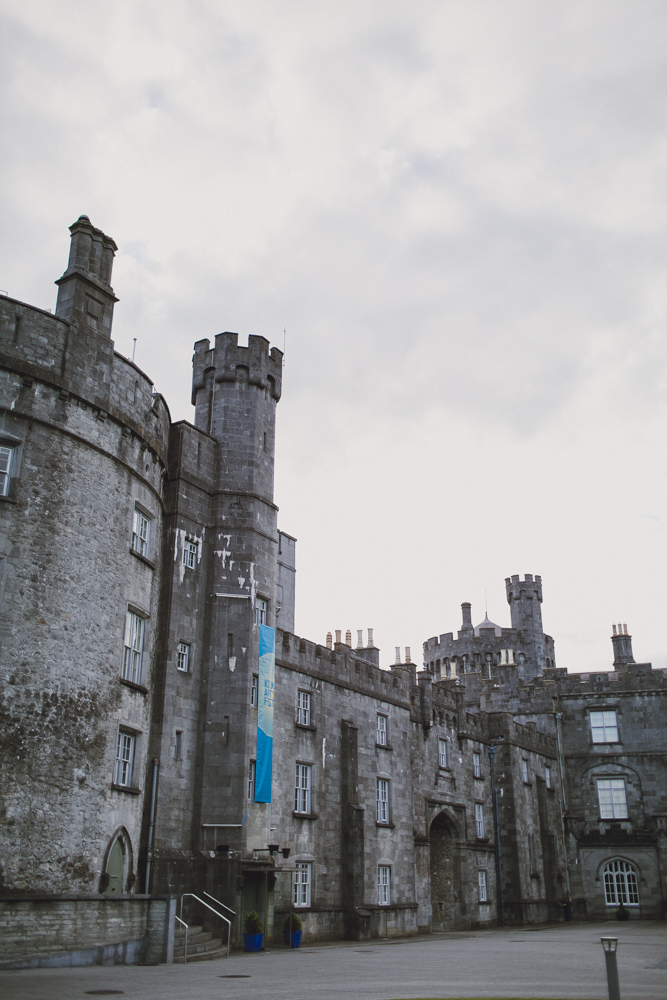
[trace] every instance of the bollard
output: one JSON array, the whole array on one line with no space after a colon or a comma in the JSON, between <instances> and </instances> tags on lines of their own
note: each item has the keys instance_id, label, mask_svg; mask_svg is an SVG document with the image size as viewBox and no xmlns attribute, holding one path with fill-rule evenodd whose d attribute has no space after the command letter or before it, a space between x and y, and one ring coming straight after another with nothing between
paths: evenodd
<instances>
[{"instance_id":1,"label":"bollard","mask_svg":"<svg viewBox=\"0 0 667 1000\"><path fill-rule=\"evenodd\" d=\"M609 1000L620 1000L620 993L617 964L616 952L618 939L611 937L602 937L601 942L604 950L606 966Z\"/></svg>"}]
</instances>

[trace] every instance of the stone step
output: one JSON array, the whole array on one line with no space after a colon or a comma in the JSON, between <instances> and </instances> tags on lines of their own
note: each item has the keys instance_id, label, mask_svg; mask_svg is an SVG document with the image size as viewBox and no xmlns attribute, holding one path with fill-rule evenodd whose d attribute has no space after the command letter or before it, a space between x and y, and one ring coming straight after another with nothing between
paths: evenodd
<instances>
[{"instance_id":1,"label":"stone step","mask_svg":"<svg viewBox=\"0 0 667 1000\"><path fill-rule=\"evenodd\" d=\"M209 932L198 932L200 933L187 935L188 949L196 945L200 945L211 940L213 934ZM182 950L185 946L185 936L176 940L175 941L175 948L179 948Z\"/></svg>"},{"instance_id":2,"label":"stone step","mask_svg":"<svg viewBox=\"0 0 667 1000\"><path fill-rule=\"evenodd\" d=\"M218 949L222 947L222 939L214 938L207 934L207 940L195 942L191 944L188 940L187 956L189 962L191 956L207 953ZM174 947L174 956L182 957L185 952L184 946Z\"/></svg>"},{"instance_id":3,"label":"stone step","mask_svg":"<svg viewBox=\"0 0 667 1000\"><path fill-rule=\"evenodd\" d=\"M200 953L191 955L188 949L187 965L193 962L198 962L223 958L227 957L227 952L226 945L210 952ZM177 957L174 955L174 963L183 964L184 960L183 956Z\"/></svg>"},{"instance_id":4,"label":"stone step","mask_svg":"<svg viewBox=\"0 0 667 1000\"><path fill-rule=\"evenodd\" d=\"M188 932L188 936L189 940L193 935L199 934L203 931L203 927L200 925L194 925L189 927ZM177 926L175 930L175 939L184 938L186 932L184 927Z\"/></svg>"}]
</instances>

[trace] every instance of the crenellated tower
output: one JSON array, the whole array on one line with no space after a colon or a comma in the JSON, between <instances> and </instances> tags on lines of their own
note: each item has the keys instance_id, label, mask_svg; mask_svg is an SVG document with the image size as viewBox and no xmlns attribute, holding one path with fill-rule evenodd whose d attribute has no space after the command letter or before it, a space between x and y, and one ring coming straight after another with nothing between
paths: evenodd
<instances>
[{"instance_id":1,"label":"crenellated tower","mask_svg":"<svg viewBox=\"0 0 667 1000\"><path fill-rule=\"evenodd\" d=\"M532 667L534 672L541 674L545 667L552 665L552 657L547 657L547 652L541 612L542 597L542 581L539 575L526 574L523 581L518 574L505 579L507 600L510 607L511 627L521 632L526 642L532 647L533 657Z\"/></svg>"}]
</instances>

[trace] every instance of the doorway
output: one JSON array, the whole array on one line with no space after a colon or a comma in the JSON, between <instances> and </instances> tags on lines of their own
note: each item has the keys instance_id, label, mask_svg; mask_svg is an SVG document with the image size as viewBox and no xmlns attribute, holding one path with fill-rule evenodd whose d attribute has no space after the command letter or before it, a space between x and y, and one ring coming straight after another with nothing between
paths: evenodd
<instances>
[{"instance_id":1,"label":"doorway","mask_svg":"<svg viewBox=\"0 0 667 1000\"><path fill-rule=\"evenodd\" d=\"M109 883L105 890L105 894L122 894L124 890L124 878L125 860L124 853L120 838L116 838L112 846L107 859L106 872L109 877Z\"/></svg>"},{"instance_id":2,"label":"doorway","mask_svg":"<svg viewBox=\"0 0 667 1000\"><path fill-rule=\"evenodd\" d=\"M431 919L431 930L435 932L459 930L462 926L461 915L464 910L460 896L459 851L458 839L454 825L443 811L435 817L430 828L430 879L432 914Z\"/></svg>"}]
</instances>

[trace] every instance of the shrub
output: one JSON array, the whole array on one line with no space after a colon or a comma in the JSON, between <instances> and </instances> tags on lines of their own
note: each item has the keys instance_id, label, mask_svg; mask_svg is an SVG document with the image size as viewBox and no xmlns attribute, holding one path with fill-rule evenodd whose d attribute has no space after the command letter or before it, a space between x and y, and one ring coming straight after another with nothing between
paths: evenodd
<instances>
[{"instance_id":1,"label":"shrub","mask_svg":"<svg viewBox=\"0 0 667 1000\"><path fill-rule=\"evenodd\" d=\"M254 910L247 914L245 924L245 933L250 934L259 934L263 932L263 927L262 922L257 912Z\"/></svg>"},{"instance_id":2,"label":"shrub","mask_svg":"<svg viewBox=\"0 0 667 1000\"><path fill-rule=\"evenodd\" d=\"M284 932L288 933L300 931L303 929L303 924L298 914L292 912L286 919L284 925ZM291 922L291 929L290 926L290 920Z\"/></svg>"}]
</instances>

